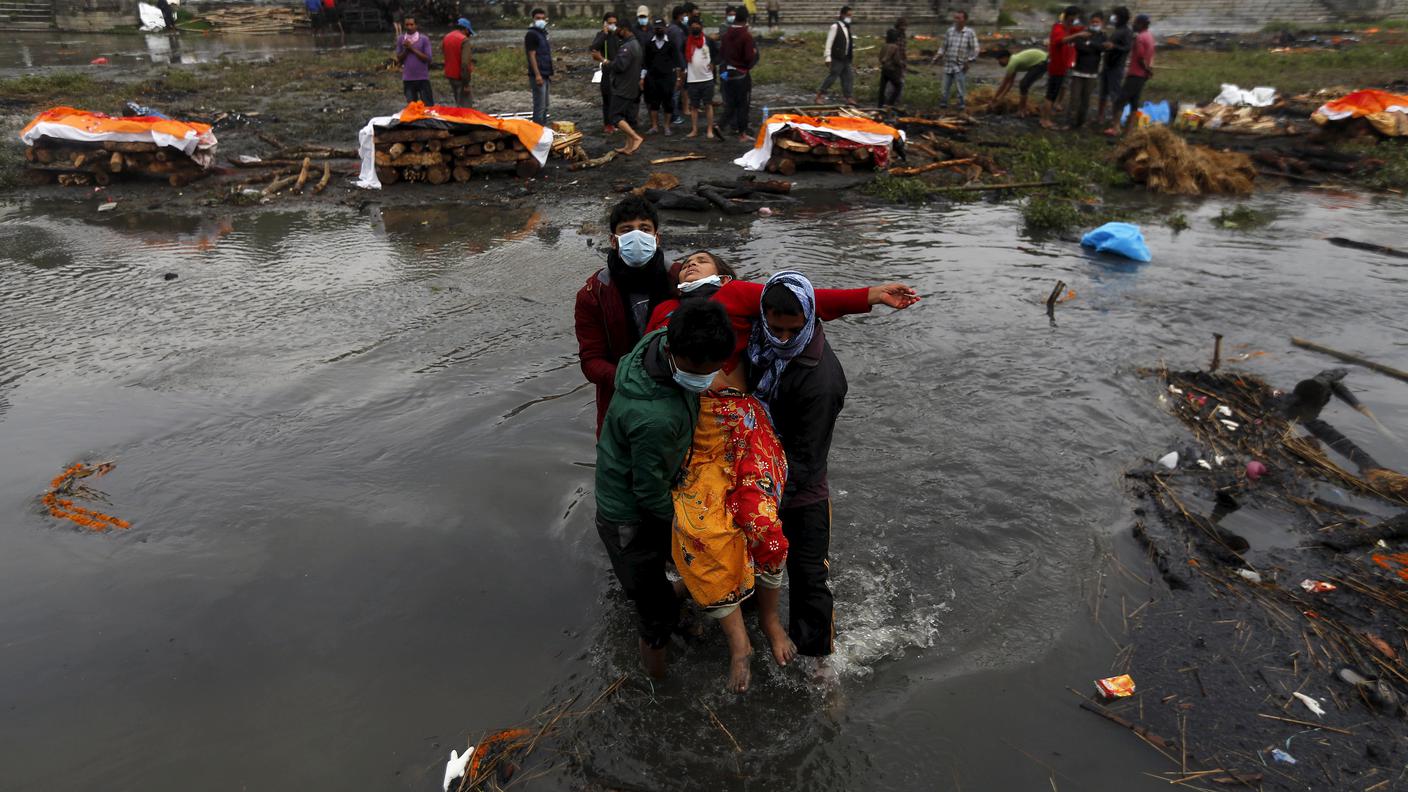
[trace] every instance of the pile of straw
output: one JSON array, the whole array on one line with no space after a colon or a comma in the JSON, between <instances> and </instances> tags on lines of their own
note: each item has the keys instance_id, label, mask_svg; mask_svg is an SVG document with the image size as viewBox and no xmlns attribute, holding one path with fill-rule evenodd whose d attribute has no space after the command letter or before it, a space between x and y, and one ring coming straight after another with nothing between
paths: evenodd
<instances>
[{"instance_id":1,"label":"pile of straw","mask_svg":"<svg viewBox=\"0 0 1408 792\"><path fill-rule=\"evenodd\" d=\"M966 102L970 112L976 114L1005 115L1016 113L1019 105L1018 97L1015 91L1010 92L999 101L993 102L997 90L991 86L979 86L968 92Z\"/></svg>"},{"instance_id":2,"label":"pile of straw","mask_svg":"<svg viewBox=\"0 0 1408 792\"><path fill-rule=\"evenodd\" d=\"M1135 182L1144 184L1151 190L1159 193L1191 195L1210 194L1245 194L1251 192L1256 171L1252 161L1247 155L1233 152L1221 152L1201 146L1191 146L1165 126L1151 126L1132 131L1121 144L1116 154L1118 162Z\"/></svg>"}]
</instances>

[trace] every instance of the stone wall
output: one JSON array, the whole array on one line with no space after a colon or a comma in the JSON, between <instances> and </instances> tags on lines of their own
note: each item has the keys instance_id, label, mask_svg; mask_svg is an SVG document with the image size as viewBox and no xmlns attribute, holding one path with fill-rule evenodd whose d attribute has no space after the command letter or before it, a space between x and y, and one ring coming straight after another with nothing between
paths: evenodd
<instances>
[{"instance_id":1,"label":"stone wall","mask_svg":"<svg viewBox=\"0 0 1408 792\"><path fill-rule=\"evenodd\" d=\"M1136 0L1124 3L1137 13L1147 13L1154 19L1156 27L1165 32L1180 30L1225 30L1258 29L1275 22L1306 24L1369 21L1391 18L1408 18L1408 0Z\"/></svg>"},{"instance_id":2,"label":"stone wall","mask_svg":"<svg viewBox=\"0 0 1408 792\"><path fill-rule=\"evenodd\" d=\"M137 0L54 0L55 26L62 30L91 32L108 30L121 26L134 26L138 23Z\"/></svg>"}]
</instances>

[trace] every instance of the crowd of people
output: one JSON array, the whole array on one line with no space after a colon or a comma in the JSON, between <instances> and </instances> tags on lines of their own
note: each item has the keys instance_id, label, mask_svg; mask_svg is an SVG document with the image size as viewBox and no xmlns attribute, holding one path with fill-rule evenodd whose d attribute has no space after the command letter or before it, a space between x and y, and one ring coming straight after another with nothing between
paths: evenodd
<instances>
[{"instance_id":1,"label":"crowd of people","mask_svg":"<svg viewBox=\"0 0 1408 792\"><path fill-rule=\"evenodd\" d=\"M825 659L834 650L833 598L828 584L831 510L827 471L833 432L848 390L846 376L828 341L823 323L882 304L903 310L919 300L912 288L896 282L855 289L817 289L798 271L777 272L764 285L740 279L735 269L712 251L698 251L671 265L660 247L661 229L657 210L644 198L628 197L610 212L611 245L606 266L591 276L575 297L575 327L582 371L596 389L597 460L595 477L596 527L618 581L637 612L640 655L649 674L665 674L667 645L680 628L681 606L687 598L723 629L730 649L729 688L739 693L749 689L752 650L740 606L756 593L759 623L778 665L789 664L799 654ZM779 612L785 572L788 593L788 624L784 627ZM680 575L676 583L666 575L670 563Z\"/></svg>"},{"instance_id":2,"label":"crowd of people","mask_svg":"<svg viewBox=\"0 0 1408 792\"><path fill-rule=\"evenodd\" d=\"M603 133L624 135L619 154L632 155L644 144L646 135L671 135L688 120L688 137L756 139L751 127L752 73L759 63L759 49L750 27L750 5L726 6L722 25L707 31L698 6L688 1L670 9L668 20L639 5L632 20L623 22L615 11L606 12L588 50L598 67L592 79L599 84ZM1080 6L1068 6L1053 25L1046 49L1032 47L1015 53L1002 47L988 52L1005 71L994 101L1000 101L1017 87L1019 115L1030 115L1029 93L1044 76L1047 85L1040 112L1042 127L1080 129L1089 121L1093 106L1095 123L1118 135L1126 110L1138 109L1144 85L1153 73L1154 43L1147 15L1132 16L1125 6L1084 14ZM966 11L956 11L930 64L942 64L941 108L966 109L969 71L983 53ZM832 97L854 105L856 45L853 8L843 5L828 30L820 56L825 72L813 98L819 106ZM535 7L523 46L534 123L547 124L555 69L547 10ZM401 68L407 101L434 102L428 73L434 50L412 17L397 17L396 59ZM880 79L876 102L881 108L899 105L909 70L907 21L900 17L887 32L879 53ZM472 23L463 17L441 42L445 76L457 106L472 105ZM766 5L770 28L780 21L778 0ZM640 114L643 99L650 126L642 129ZM317 4L335 4L336 0L309 0L310 14ZM1064 119L1055 117L1058 107L1065 107ZM387 10L400 0L385 0Z\"/></svg>"}]
</instances>

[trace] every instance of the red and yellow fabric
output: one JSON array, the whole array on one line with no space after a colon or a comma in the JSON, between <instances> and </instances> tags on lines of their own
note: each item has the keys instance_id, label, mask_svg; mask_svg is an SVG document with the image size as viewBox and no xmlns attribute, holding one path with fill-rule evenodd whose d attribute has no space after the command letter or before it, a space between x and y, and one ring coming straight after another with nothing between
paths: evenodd
<instances>
[{"instance_id":1,"label":"red and yellow fabric","mask_svg":"<svg viewBox=\"0 0 1408 792\"><path fill-rule=\"evenodd\" d=\"M1408 95L1395 94L1375 89L1366 89L1353 92L1341 98L1324 103L1311 117L1320 126L1330 122L1362 117L1367 119L1375 129L1384 135L1394 137L1408 135Z\"/></svg>"},{"instance_id":2,"label":"red and yellow fabric","mask_svg":"<svg viewBox=\"0 0 1408 792\"><path fill-rule=\"evenodd\" d=\"M201 149L213 149L218 143L209 125L152 116L119 117L67 107L55 107L40 113L26 125L20 133L21 140L27 145L33 145L40 137L83 142L148 142L177 149L192 157Z\"/></svg>"},{"instance_id":3,"label":"red and yellow fabric","mask_svg":"<svg viewBox=\"0 0 1408 792\"><path fill-rule=\"evenodd\" d=\"M707 609L739 603L753 593L755 572L779 573L785 564L787 545L778 513L779 499L786 480L786 456L761 403L756 398L731 390L706 392L700 398L700 412L684 478L674 493L675 516L672 547L674 562L693 599Z\"/></svg>"},{"instance_id":4,"label":"red and yellow fabric","mask_svg":"<svg viewBox=\"0 0 1408 792\"><path fill-rule=\"evenodd\" d=\"M817 132L828 133L841 140L871 147L877 155L882 155L887 161L890 148L894 141L905 139L904 133L896 128L865 118L849 116L809 116L793 114L773 114L760 128L754 148L736 160L735 164L742 166L749 170L763 170L772 154L772 136L785 127L791 127L804 132Z\"/></svg>"},{"instance_id":5,"label":"red and yellow fabric","mask_svg":"<svg viewBox=\"0 0 1408 792\"><path fill-rule=\"evenodd\" d=\"M357 183L362 188L379 189L381 184L375 173L375 158L374 137L376 127L384 128L424 120L435 120L449 124L488 127L516 136L542 166L546 163L554 138L551 130L526 119L496 117L471 108L428 106L421 102L412 102L396 115L372 118L359 133L360 177Z\"/></svg>"}]
</instances>

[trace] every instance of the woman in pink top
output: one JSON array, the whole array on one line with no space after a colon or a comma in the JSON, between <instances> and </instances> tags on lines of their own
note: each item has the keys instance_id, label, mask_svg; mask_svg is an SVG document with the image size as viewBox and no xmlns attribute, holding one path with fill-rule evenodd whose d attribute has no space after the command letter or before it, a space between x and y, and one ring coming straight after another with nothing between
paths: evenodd
<instances>
[{"instance_id":1,"label":"woman in pink top","mask_svg":"<svg viewBox=\"0 0 1408 792\"><path fill-rule=\"evenodd\" d=\"M1142 14L1135 17L1132 24L1132 28L1135 34L1129 59L1127 75L1123 83L1119 100L1113 110L1114 124L1106 131L1106 135L1117 137L1120 133L1120 117L1126 107L1130 109L1131 123L1126 126L1126 130L1133 127L1133 113L1138 108L1144 86L1152 75L1155 50L1155 42L1152 34L1149 30L1151 18Z\"/></svg>"}]
</instances>

